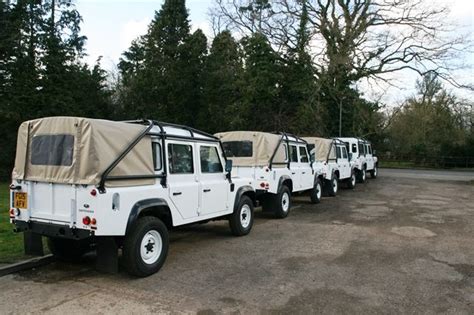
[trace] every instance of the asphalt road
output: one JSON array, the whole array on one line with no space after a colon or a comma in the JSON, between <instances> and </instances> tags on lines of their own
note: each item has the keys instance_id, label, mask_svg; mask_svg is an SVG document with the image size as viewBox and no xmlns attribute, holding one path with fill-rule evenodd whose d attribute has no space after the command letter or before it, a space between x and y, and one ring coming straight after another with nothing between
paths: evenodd
<instances>
[{"instance_id":1,"label":"asphalt road","mask_svg":"<svg viewBox=\"0 0 474 315\"><path fill-rule=\"evenodd\" d=\"M395 313L433 313L474 314L474 186L463 182L406 178L405 172L382 170L379 178L358 186L353 190L341 190L337 198L323 198L321 205L310 205L306 196L298 196L289 218L279 221L258 211L254 228L249 236L237 238L231 236L226 223L222 221L188 227L173 232L168 259L160 273L143 279L132 278L122 272L116 275L103 275L94 271L92 257L76 265L56 263L34 270L2 277L0 293L0 314L42 313L65 314L101 313L126 314L161 313L189 313L210 314L223 313L260 314L361 313L366 314Z\"/></svg>"},{"instance_id":2,"label":"asphalt road","mask_svg":"<svg viewBox=\"0 0 474 315\"><path fill-rule=\"evenodd\" d=\"M474 181L474 171L466 171L458 170L454 171L450 170L435 170L401 169L397 169L383 168L379 170L381 176L385 176L401 178L424 179L431 180L454 181Z\"/></svg>"}]
</instances>

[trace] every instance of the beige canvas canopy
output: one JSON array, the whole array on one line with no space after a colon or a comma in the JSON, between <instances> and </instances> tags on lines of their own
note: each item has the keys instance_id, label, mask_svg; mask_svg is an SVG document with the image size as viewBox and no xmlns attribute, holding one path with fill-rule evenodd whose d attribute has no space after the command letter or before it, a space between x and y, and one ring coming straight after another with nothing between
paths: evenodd
<instances>
[{"instance_id":1,"label":"beige canvas canopy","mask_svg":"<svg viewBox=\"0 0 474 315\"><path fill-rule=\"evenodd\" d=\"M310 154L314 154L315 160L318 161L326 161L329 159L336 159L336 153L334 145L334 140L325 138L315 137L304 137L303 139L307 141L309 145L310 144L314 144L314 149L311 150Z\"/></svg>"},{"instance_id":2,"label":"beige canvas canopy","mask_svg":"<svg viewBox=\"0 0 474 315\"><path fill-rule=\"evenodd\" d=\"M246 131L235 131L231 132L225 132L214 134L224 143L229 142L250 141L252 144L252 156L244 157L236 157L228 156L227 158L232 160L234 166L268 166L271 158L278 146L278 149L273 159L273 167L284 167L287 159L286 147L281 140L282 136L280 135L262 132Z\"/></svg>"},{"instance_id":3,"label":"beige canvas canopy","mask_svg":"<svg viewBox=\"0 0 474 315\"><path fill-rule=\"evenodd\" d=\"M101 176L106 169L130 144L139 134L143 132L146 126L112 121L74 117L49 117L23 122L19 128L15 164L12 177L16 179L45 182L75 184L89 184L96 185L100 182ZM146 136L137 144L111 172L108 176L149 175L154 175L152 150L150 137ZM142 185L154 183L154 179L139 179L135 180L108 181L106 186Z\"/></svg>"}]
</instances>

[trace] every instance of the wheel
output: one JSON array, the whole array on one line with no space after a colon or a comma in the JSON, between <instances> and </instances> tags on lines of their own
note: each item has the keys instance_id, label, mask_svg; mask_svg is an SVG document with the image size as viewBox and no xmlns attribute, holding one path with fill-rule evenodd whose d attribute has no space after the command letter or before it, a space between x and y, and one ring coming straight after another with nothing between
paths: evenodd
<instances>
[{"instance_id":1,"label":"wheel","mask_svg":"<svg viewBox=\"0 0 474 315\"><path fill-rule=\"evenodd\" d=\"M135 276L142 277L148 276L155 273L161 268L165 261L167 256L169 244L169 238L168 231L164 223L159 218L147 216L138 219L138 220L126 236L123 247L123 257L125 267L130 274Z\"/></svg>"},{"instance_id":2,"label":"wheel","mask_svg":"<svg viewBox=\"0 0 474 315\"><path fill-rule=\"evenodd\" d=\"M376 179L377 177L378 172L378 168L377 165L374 165L373 171L372 169L370 172L370 174L372 179Z\"/></svg>"},{"instance_id":3,"label":"wheel","mask_svg":"<svg viewBox=\"0 0 474 315\"><path fill-rule=\"evenodd\" d=\"M361 183L365 183L366 179L366 171L364 167L362 170L358 170L357 174L358 180Z\"/></svg>"},{"instance_id":4,"label":"wheel","mask_svg":"<svg viewBox=\"0 0 474 315\"><path fill-rule=\"evenodd\" d=\"M333 175L327 186L328 186L328 195L333 197L336 196L338 189L338 176L335 174L333 174Z\"/></svg>"},{"instance_id":5,"label":"wheel","mask_svg":"<svg viewBox=\"0 0 474 315\"><path fill-rule=\"evenodd\" d=\"M252 200L247 196L244 195L240 198L239 203L233 214L229 217L229 224L232 234L236 236L242 236L248 234L252 228L253 224L253 213L254 209Z\"/></svg>"},{"instance_id":6,"label":"wheel","mask_svg":"<svg viewBox=\"0 0 474 315\"><path fill-rule=\"evenodd\" d=\"M353 189L355 187L356 183L356 176L354 171L351 172L351 176L347 181L347 186L349 189Z\"/></svg>"},{"instance_id":7,"label":"wheel","mask_svg":"<svg viewBox=\"0 0 474 315\"><path fill-rule=\"evenodd\" d=\"M49 249L52 254L58 259L63 261L72 262L77 261L87 252L91 250L91 240L89 239L78 240L49 237L47 243Z\"/></svg>"},{"instance_id":8,"label":"wheel","mask_svg":"<svg viewBox=\"0 0 474 315\"><path fill-rule=\"evenodd\" d=\"M290 190L287 185L282 185L282 186L278 194L273 198L275 202L274 209L275 217L280 219L283 218L287 217L290 211L291 205L291 194Z\"/></svg>"},{"instance_id":9,"label":"wheel","mask_svg":"<svg viewBox=\"0 0 474 315\"><path fill-rule=\"evenodd\" d=\"M322 184L320 179L318 178L316 178L313 188L310 193L311 203L315 204L320 203L322 195Z\"/></svg>"}]
</instances>

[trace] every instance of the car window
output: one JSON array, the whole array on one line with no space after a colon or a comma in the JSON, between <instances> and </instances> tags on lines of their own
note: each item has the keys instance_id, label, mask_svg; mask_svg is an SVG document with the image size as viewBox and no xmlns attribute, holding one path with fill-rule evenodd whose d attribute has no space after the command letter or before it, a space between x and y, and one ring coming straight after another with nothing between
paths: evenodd
<instances>
[{"instance_id":1,"label":"car window","mask_svg":"<svg viewBox=\"0 0 474 315\"><path fill-rule=\"evenodd\" d=\"M341 147L342 151L342 157L346 159L348 158L348 156L347 152L346 147Z\"/></svg>"},{"instance_id":2,"label":"car window","mask_svg":"<svg viewBox=\"0 0 474 315\"><path fill-rule=\"evenodd\" d=\"M338 160L340 157L341 159L342 154L341 153L341 147L339 146L336 147L336 152Z\"/></svg>"},{"instance_id":3,"label":"car window","mask_svg":"<svg viewBox=\"0 0 474 315\"><path fill-rule=\"evenodd\" d=\"M154 142L152 144L153 162L155 171L161 170L162 168L162 164L161 147L160 143Z\"/></svg>"},{"instance_id":4,"label":"car window","mask_svg":"<svg viewBox=\"0 0 474 315\"><path fill-rule=\"evenodd\" d=\"M31 144L31 165L71 166L72 165L74 149L74 135L60 134L58 135L38 135L33 137Z\"/></svg>"},{"instance_id":5,"label":"car window","mask_svg":"<svg viewBox=\"0 0 474 315\"><path fill-rule=\"evenodd\" d=\"M369 154L372 154L372 150L371 145L368 145L368 150Z\"/></svg>"},{"instance_id":6,"label":"car window","mask_svg":"<svg viewBox=\"0 0 474 315\"><path fill-rule=\"evenodd\" d=\"M297 147L298 146L290 145L290 156L291 160L289 161L294 162L298 162L298 158Z\"/></svg>"},{"instance_id":7,"label":"car window","mask_svg":"<svg viewBox=\"0 0 474 315\"><path fill-rule=\"evenodd\" d=\"M283 161L288 162L288 152L287 145L285 144L283 144L283 146L285 154L285 160Z\"/></svg>"},{"instance_id":8,"label":"car window","mask_svg":"<svg viewBox=\"0 0 474 315\"><path fill-rule=\"evenodd\" d=\"M229 141L221 143L223 144L224 151L227 157L252 157L253 155L253 145L252 141Z\"/></svg>"},{"instance_id":9,"label":"car window","mask_svg":"<svg viewBox=\"0 0 474 315\"><path fill-rule=\"evenodd\" d=\"M357 146L354 142L352 145L352 153L357 153Z\"/></svg>"},{"instance_id":10,"label":"car window","mask_svg":"<svg viewBox=\"0 0 474 315\"><path fill-rule=\"evenodd\" d=\"M359 155L365 155L365 146L361 143L359 143Z\"/></svg>"},{"instance_id":11,"label":"car window","mask_svg":"<svg viewBox=\"0 0 474 315\"><path fill-rule=\"evenodd\" d=\"M305 163L309 162L308 155L306 148L302 146L299 146L300 160L300 162Z\"/></svg>"},{"instance_id":12,"label":"car window","mask_svg":"<svg viewBox=\"0 0 474 315\"><path fill-rule=\"evenodd\" d=\"M369 147L368 145L365 145L365 150L366 154L370 154Z\"/></svg>"},{"instance_id":13,"label":"car window","mask_svg":"<svg viewBox=\"0 0 474 315\"><path fill-rule=\"evenodd\" d=\"M212 146L201 146L200 149L200 160L201 172L204 173L222 173L223 171L222 164L221 164L217 148Z\"/></svg>"},{"instance_id":14,"label":"car window","mask_svg":"<svg viewBox=\"0 0 474 315\"><path fill-rule=\"evenodd\" d=\"M191 145L178 144L170 143L168 146L168 155L170 174L190 174L194 173L193 160L193 151Z\"/></svg>"}]
</instances>

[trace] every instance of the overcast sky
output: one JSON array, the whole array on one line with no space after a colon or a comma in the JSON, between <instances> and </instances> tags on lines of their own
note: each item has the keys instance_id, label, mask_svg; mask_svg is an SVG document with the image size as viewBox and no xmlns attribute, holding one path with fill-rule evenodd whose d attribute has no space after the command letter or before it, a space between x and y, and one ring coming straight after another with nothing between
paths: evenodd
<instances>
[{"instance_id":1,"label":"overcast sky","mask_svg":"<svg viewBox=\"0 0 474 315\"><path fill-rule=\"evenodd\" d=\"M82 32L88 39L86 46L88 55L87 62L92 65L99 56L103 57L102 64L105 69L110 70L117 64L122 52L128 48L132 40L138 36L146 33L147 27L154 16L155 10L159 10L164 0L140 0L136 1L126 0L75 0L76 6L83 18ZM474 0L436 0L441 3L448 4L451 10L451 16L454 21L467 27L474 34ZM201 28L207 35L211 36L210 24L208 20L208 10L214 0L187 0L187 7L189 11L192 29ZM410 73L397 74L397 78L405 89L401 90L389 87L384 93L383 101L392 103L400 101L406 95L412 93L416 76ZM371 89L362 85L369 97L374 96L381 93L381 89ZM474 76L471 71L458 74L468 79L471 83ZM474 57L472 53L466 55L467 62L474 65ZM472 96L472 93L460 93L466 97Z\"/></svg>"}]
</instances>

